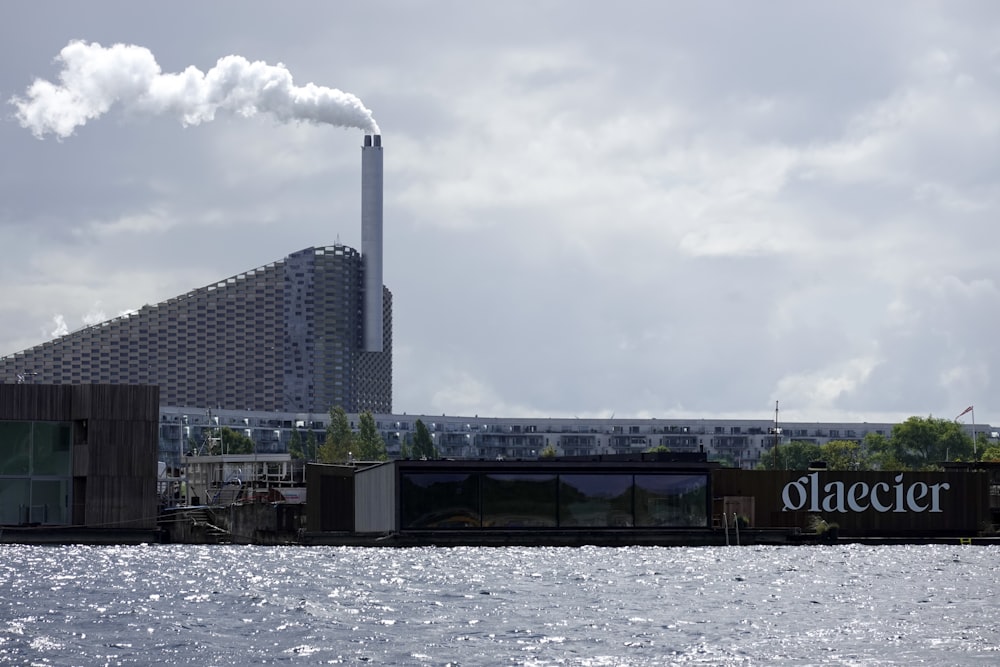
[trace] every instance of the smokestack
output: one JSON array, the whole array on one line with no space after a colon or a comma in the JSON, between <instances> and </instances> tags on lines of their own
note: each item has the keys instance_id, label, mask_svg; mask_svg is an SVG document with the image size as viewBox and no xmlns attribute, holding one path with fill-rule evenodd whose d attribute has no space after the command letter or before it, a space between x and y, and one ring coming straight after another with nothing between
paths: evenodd
<instances>
[{"instance_id":1,"label":"smokestack","mask_svg":"<svg viewBox=\"0 0 1000 667\"><path fill-rule=\"evenodd\" d=\"M362 255L364 278L364 309L363 313L364 339L364 350L368 352L383 352L383 274L382 267L383 209L383 159L380 135L365 135L362 151Z\"/></svg>"}]
</instances>

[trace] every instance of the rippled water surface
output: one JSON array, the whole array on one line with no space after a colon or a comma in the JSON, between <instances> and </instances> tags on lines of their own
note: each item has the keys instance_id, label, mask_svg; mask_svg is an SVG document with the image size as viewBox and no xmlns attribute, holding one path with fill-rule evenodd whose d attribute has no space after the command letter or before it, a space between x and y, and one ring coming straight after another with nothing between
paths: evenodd
<instances>
[{"instance_id":1,"label":"rippled water surface","mask_svg":"<svg viewBox=\"0 0 1000 667\"><path fill-rule=\"evenodd\" d=\"M481 665L840 664L845 665L1000 664L1000 602L997 598L1000 548L979 546L646 548L432 548L410 549L153 545L133 547L0 547L0 664L75 665L190 664L199 666L261 664L446 664Z\"/></svg>"}]
</instances>

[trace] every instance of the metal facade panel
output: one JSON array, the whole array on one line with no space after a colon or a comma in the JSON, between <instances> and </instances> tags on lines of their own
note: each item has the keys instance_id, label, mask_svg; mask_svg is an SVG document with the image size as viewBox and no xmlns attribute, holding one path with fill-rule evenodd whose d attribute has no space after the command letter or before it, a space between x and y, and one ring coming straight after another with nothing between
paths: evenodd
<instances>
[{"instance_id":1,"label":"metal facade panel","mask_svg":"<svg viewBox=\"0 0 1000 667\"><path fill-rule=\"evenodd\" d=\"M398 463L392 461L358 471L355 476L355 491L356 495L355 512L355 530L360 533L387 533L397 531L399 527L396 501L397 491L396 481Z\"/></svg>"}]
</instances>

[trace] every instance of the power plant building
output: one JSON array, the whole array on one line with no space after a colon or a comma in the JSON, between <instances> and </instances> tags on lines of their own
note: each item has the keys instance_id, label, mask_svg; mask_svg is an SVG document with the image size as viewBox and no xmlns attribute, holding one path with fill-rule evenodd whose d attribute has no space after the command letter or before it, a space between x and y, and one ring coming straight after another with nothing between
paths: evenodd
<instances>
[{"instance_id":1,"label":"power plant building","mask_svg":"<svg viewBox=\"0 0 1000 667\"><path fill-rule=\"evenodd\" d=\"M362 294L362 258L353 248L337 245L301 250L272 263L105 322L88 327L0 360L0 374L6 379L29 371L33 384L147 384L159 386L161 406L201 406L212 409L324 413L338 404L348 411L392 412L391 293L383 287L382 337L390 342L381 353L363 351Z\"/></svg>"},{"instance_id":2,"label":"power plant building","mask_svg":"<svg viewBox=\"0 0 1000 667\"><path fill-rule=\"evenodd\" d=\"M5 382L26 380L39 384L82 384L101 383L160 386L160 406L198 406L209 409L326 414L335 405L349 412L392 412L392 296L382 283L382 155L381 136L366 136L362 150L362 238L364 254L344 245L307 248L285 258L120 317L88 327L0 359L0 378Z\"/></svg>"}]
</instances>

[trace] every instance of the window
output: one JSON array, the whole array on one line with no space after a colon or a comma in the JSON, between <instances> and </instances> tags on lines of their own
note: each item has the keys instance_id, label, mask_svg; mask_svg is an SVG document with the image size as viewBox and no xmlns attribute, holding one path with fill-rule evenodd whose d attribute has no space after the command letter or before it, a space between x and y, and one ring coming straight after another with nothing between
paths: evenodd
<instances>
[{"instance_id":1,"label":"window","mask_svg":"<svg viewBox=\"0 0 1000 667\"><path fill-rule=\"evenodd\" d=\"M632 494L632 475L624 474L564 474L560 476L559 509L560 526L624 527L633 525Z\"/></svg>"},{"instance_id":2,"label":"window","mask_svg":"<svg viewBox=\"0 0 1000 667\"><path fill-rule=\"evenodd\" d=\"M483 528L506 527L553 527L557 525L557 514L556 499L557 495L556 474L485 474L482 481L482 524Z\"/></svg>"},{"instance_id":3,"label":"window","mask_svg":"<svg viewBox=\"0 0 1000 667\"><path fill-rule=\"evenodd\" d=\"M72 468L72 435L71 424L59 422L0 421L0 525L14 525L27 523L64 524L69 522L69 503Z\"/></svg>"}]
</instances>

